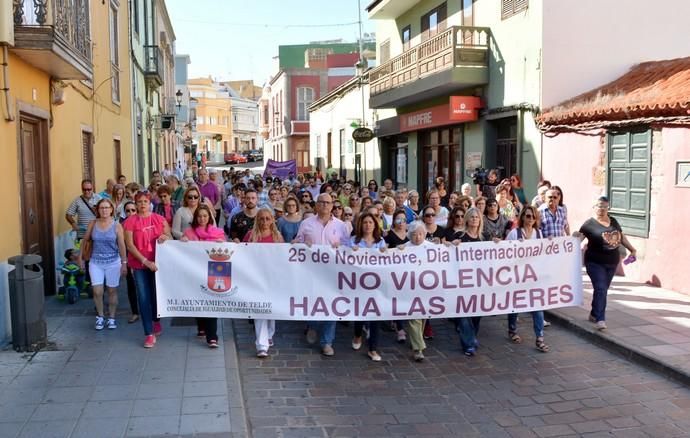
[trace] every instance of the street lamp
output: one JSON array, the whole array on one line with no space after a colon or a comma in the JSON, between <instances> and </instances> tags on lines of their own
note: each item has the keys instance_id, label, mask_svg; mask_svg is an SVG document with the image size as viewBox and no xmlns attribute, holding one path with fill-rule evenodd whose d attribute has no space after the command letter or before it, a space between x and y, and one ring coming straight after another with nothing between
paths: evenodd
<instances>
[{"instance_id":1,"label":"street lamp","mask_svg":"<svg viewBox=\"0 0 690 438\"><path fill-rule=\"evenodd\" d=\"M178 113L181 107L183 93L182 92L179 88L175 94L176 98L176 105Z\"/></svg>"}]
</instances>

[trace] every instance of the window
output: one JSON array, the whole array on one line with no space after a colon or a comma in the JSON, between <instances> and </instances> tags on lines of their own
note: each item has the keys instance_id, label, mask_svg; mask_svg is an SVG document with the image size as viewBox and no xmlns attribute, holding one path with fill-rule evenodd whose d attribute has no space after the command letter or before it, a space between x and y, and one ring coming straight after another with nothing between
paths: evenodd
<instances>
[{"instance_id":1,"label":"window","mask_svg":"<svg viewBox=\"0 0 690 438\"><path fill-rule=\"evenodd\" d=\"M208 119L208 123L210 127L211 126L216 125L216 118L212 116L211 115Z\"/></svg>"},{"instance_id":2,"label":"window","mask_svg":"<svg viewBox=\"0 0 690 438\"><path fill-rule=\"evenodd\" d=\"M629 130L608 133L608 173L607 177L608 195L610 202L611 215L617 219L626 234L641 237L648 237L649 227L650 179L652 132L647 128L637 128Z\"/></svg>"},{"instance_id":3,"label":"window","mask_svg":"<svg viewBox=\"0 0 690 438\"><path fill-rule=\"evenodd\" d=\"M138 35L140 31L139 16L139 0L132 0L133 20L133 26L134 32L137 36Z\"/></svg>"},{"instance_id":4,"label":"window","mask_svg":"<svg viewBox=\"0 0 690 438\"><path fill-rule=\"evenodd\" d=\"M410 47L411 35L411 27L412 26L408 25L402 29L401 36L403 47L403 51L407 51Z\"/></svg>"},{"instance_id":5,"label":"window","mask_svg":"<svg viewBox=\"0 0 690 438\"><path fill-rule=\"evenodd\" d=\"M111 87L112 101L119 104L120 100L119 66L119 47L118 43L119 37L119 29L118 10L117 5L111 2L110 4L109 19L110 33L109 31L110 43L111 78Z\"/></svg>"},{"instance_id":6,"label":"window","mask_svg":"<svg viewBox=\"0 0 690 438\"><path fill-rule=\"evenodd\" d=\"M82 179L90 179L95 182L94 174L93 159L93 137L91 132L86 131L82 131Z\"/></svg>"},{"instance_id":7,"label":"window","mask_svg":"<svg viewBox=\"0 0 690 438\"><path fill-rule=\"evenodd\" d=\"M380 63L382 64L386 62L390 59L390 40L385 40L379 47L379 53Z\"/></svg>"},{"instance_id":8,"label":"window","mask_svg":"<svg viewBox=\"0 0 690 438\"><path fill-rule=\"evenodd\" d=\"M307 87L299 87L297 90L297 120L309 120L308 108L312 103L314 99L314 92L313 88Z\"/></svg>"},{"instance_id":9,"label":"window","mask_svg":"<svg viewBox=\"0 0 690 438\"><path fill-rule=\"evenodd\" d=\"M501 18L504 20L511 17L524 10L528 9L528 0L502 0L501 11Z\"/></svg>"},{"instance_id":10,"label":"window","mask_svg":"<svg viewBox=\"0 0 690 438\"><path fill-rule=\"evenodd\" d=\"M234 147L235 151L238 151L239 149L239 139L238 137L234 137Z\"/></svg>"},{"instance_id":11,"label":"window","mask_svg":"<svg viewBox=\"0 0 690 438\"><path fill-rule=\"evenodd\" d=\"M203 116L197 116L197 123L200 124L205 124L205 117Z\"/></svg>"},{"instance_id":12,"label":"window","mask_svg":"<svg viewBox=\"0 0 690 438\"><path fill-rule=\"evenodd\" d=\"M118 176L122 174L122 162L121 147L121 143L119 139L113 139L114 157L114 176Z\"/></svg>"},{"instance_id":13,"label":"window","mask_svg":"<svg viewBox=\"0 0 690 438\"><path fill-rule=\"evenodd\" d=\"M432 37L445 30L447 13L445 3L443 3L421 17L422 41L424 41Z\"/></svg>"}]
</instances>

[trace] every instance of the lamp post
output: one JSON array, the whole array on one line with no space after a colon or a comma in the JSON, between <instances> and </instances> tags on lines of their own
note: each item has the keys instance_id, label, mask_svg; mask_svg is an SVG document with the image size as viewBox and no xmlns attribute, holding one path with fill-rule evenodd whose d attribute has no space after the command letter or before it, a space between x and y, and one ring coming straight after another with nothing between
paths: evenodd
<instances>
[{"instance_id":1,"label":"lamp post","mask_svg":"<svg viewBox=\"0 0 690 438\"><path fill-rule=\"evenodd\" d=\"M179 113L181 106L183 93L182 92L179 88L175 94L176 98L176 102L177 112Z\"/></svg>"}]
</instances>

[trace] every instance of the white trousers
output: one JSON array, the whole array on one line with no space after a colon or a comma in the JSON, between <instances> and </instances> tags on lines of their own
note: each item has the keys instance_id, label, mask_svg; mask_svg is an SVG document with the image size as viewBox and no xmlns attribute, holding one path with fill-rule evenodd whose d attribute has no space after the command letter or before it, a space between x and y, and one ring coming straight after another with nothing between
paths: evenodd
<instances>
[{"instance_id":1,"label":"white trousers","mask_svg":"<svg viewBox=\"0 0 690 438\"><path fill-rule=\"evenodd\" d=\"M256 339L255 343L257 352L262 350L267 351L269 350L269 339L273 338L275 331L275 320L255 319L254 322L255 333Z\"/></svg>"}]
</instances>

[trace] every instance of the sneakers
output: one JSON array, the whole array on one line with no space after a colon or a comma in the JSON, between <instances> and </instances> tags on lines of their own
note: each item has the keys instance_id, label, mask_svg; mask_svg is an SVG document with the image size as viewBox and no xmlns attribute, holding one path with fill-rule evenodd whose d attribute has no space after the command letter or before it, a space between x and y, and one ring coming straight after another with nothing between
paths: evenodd
<instances>
[{"instance_id":1,"label":"sneakers","mask_svg":"<svg viewBox=\"0 0 690 438\"><path fill-rule=\"evenodd\" d=\"M137 314L132 314L130 318L128 319L128 323L130 324L134 323L139 320L139 315Z\"/></svg>"},{"instance_id":2,"label":"sneakers","mask_svg":"<svg viewBox=\"0 0 690 438\"><path fill-rule=\"evenodd\" d=\"M217 340L211 340L207 343L209 347L209 348L214 349L219 347L218 342Z\"/></svg>"},{"instance_id":3,"label":"sneakers","mask_svg":"<svg viewBox=\"0 0 690 438\"><path fill-rule=\"evenodd\" d=\"M542 326L546 327L550 327L551 326L551 322L550 322L546 320L544 320L544 325Z\"/></svg>"},{"instance_id":4,"label":"sneakers","mask_svg":"<svg viewBox=\"0 0 690 438\"><path fill-rule=\"evenodd\" d=\"M156 339L154 335L149 335L145 337L144 346L144 348L151 348L155 345L156 341Z\"/></svg>"},{"instance_id":5,"label":"sneakers","mask_svg":"<svg viewBox=\"0 0 690 438\"><path fill-rule=\"evenodd\" d=\"M265 350L259 350L258 352L257 350L256 356L259 358L265 358L269 356L268 352Z\"/></svg>"},{"instance_id":6,"label":"sneakers","mask_svg":"<svg viewBox=\"0 0 690 438\"><path fill-rule=\"evenodd\" d=\"M376 362L380 362L382 359L380 355L375 351L370 351L368 352L368 356L372 361Z\"/></svg>"},{"instance_id":7,"label":"sneakers","mask_svg":"<svg viewBox=\"0 0 690 438\"><path fill-rule=\"evenodd\" d=\"M416 350L413 357L415 361L420 362L424 360L424 356L421 350Z\"/></svg>"},{"instance_id":8,"label":"sneakers","mask_svg":"<svg viewBox=\"0 0 690 438\"><path fill-rule=\"evenodd\" d=\"M471 348L467 348L464 352L465 356L471 357L475 355L476 349L473 347L469 347Z\"/></svg>"},{"instance_id":9,"label":"sneakers","mask_svg":"<svg viewBox=\"0 0 690 438\"><path fill-rule=\"evenodd\" d=\"M334 350L331 345L327 344L322 347L322 349L321 354L328 357L334 356Z\"/></svg>"},{"instance_id":10,"label":"sneakers","mask_svg":"<svg viewBox=\"0 0 690 438\"><path fill-rule=\"evenodd\" d=\"M588 318L589 322L595 323L597 322L595 317L594 316L590 314Z\"/></svg>"},{"instance_id":11,"label":"sneakers","mask_svg":"<svg viewBox=\"0 0 690 438\"><path fill-rule=\"evenodd\" d=\"M196 336L199 338L205 338L206 334L204 330L200 330L198 331Z\"/></svg>"},{"instance_id":12,"label":"sneakers","mask_svg":"<svg viewBox=\"0 0 690 438\"><path fill-rule=\"evenodd\" d=\"M354 337L352 341L352 346L353 350L358 350L361 348L362 344L362 338L360 337Z\"/></svg>"},{"instance_id":13,"label":"sneakers","mask_svg":"<svg viewBox=\"0 0 690 438\"><path fill-rule=\"evenodd\" d=\"M433 340L434 336L434 332L431 326L430 320L426 322L423 333L423 339L428 340Z\"/></svg>"},{"instance_id":14,"label":"sneakers","mask_svg":"<svg viewBox=\"0 0 690 438\"><path fill-rule=\"evenodd\" d=\"M401 344L404 344L406 341L406 334L405 330L400 329L402 330L397 331L397 342Z\"/></svg>"},{"instance_id":15,"label":"sneakers","mask_svg":"<svg viewBox=\"0 0 690 438\"><path fill-rule=\"evenodd\" d=\"M95 325L95 329L97 330L101 330L104 328L105 322L104 318L101 316L97 316Z\"/></svg>"},{"instance_id":16,"label":"sneakers","mask_svg":"<svg viewBox=\"0 0 690 438\"><path fill-rule=\"evenodd\" d=\"M308 344L312 345L316 343L318 339L318 334L316 330L310 327L307 329L306 336L306 340Z\"/></svg>"},{"instance_id":17,"label":"sneakers","mask_svg":"<svg viewBox=\"0 0 690 438\"><path fill-rule=\"evenodd\" d=\"M162 333L162 327L160 322L153 322L153 334L156 336L160 336Z\"/></svg>"},{"instance_id":18,"label":"sneakers","mask_svg":"<svg viewBox=\"0 0 690 438\"><path fill-rule=\"evenodd\" d=\"M113 318L108 318L107 323L107 328L111 330L112 330L117 328L116 320Z\"/></svg>"},{"instance_id":19,"label":"sneakers","mask_svg":"<svg viewBox=\"0 0 690 438\"><path fill-rule=\"evenodd\" d=\"M605 321L598 321L596 324L596 328L601 331L607 329L607 326Z\"/></svg>"}]
</instances>

